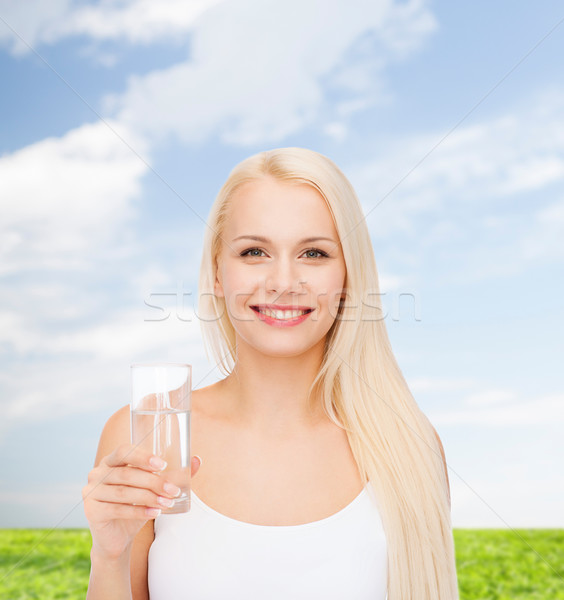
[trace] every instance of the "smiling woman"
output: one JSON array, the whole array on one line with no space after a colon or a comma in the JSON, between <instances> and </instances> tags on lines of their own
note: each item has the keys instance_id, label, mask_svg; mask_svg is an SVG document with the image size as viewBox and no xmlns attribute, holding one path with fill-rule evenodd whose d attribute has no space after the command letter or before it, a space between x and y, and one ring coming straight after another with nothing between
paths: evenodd
<instances>
[{"instance_id":1,"label":"smiling woman","mask_svg":"<svg viewBox=\"0 0 564 600\"><path fill-rule=\"evenodd\" d=\"M212 207L205 237L201 269L199 314L208 348L226 375L220 382L192 392L192 448L200 458L193 458L192 507L189 513L158 516L158 507L172 503L175 493L156 475L151 459L128 446L127 406L110 419L101 439L97 462L84 497L93 539L90 597L139 598L178 600L262 599L451 600L458 597L450 514L449 487L441 441L413 398L392 353L379 304L364 301L366 292L378 298L378 277L372 247L359 203L349 181L329 159L307 149L288 148L263 152L244 161L233 170ZM123 464L128 451L136 464Z\"/></svg>"}]
</instances>

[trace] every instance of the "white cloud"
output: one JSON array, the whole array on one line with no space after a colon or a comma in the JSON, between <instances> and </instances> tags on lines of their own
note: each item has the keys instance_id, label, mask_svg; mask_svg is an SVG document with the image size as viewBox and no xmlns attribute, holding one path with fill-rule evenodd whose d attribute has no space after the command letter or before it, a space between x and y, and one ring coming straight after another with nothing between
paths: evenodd
<instances>
[{"instance_id":1,"label":"white cloud","mask_svg":"<svg viewBox=\"0 0 564 600\"><path fill-rule=\"evenodd\" d=\"M219 3L223 0L160 0L156 3L152 0L104 0L91 5L74 0L26 0L26 2L15 2L11 0L0 0L0 16L12 27L0 26L0 41L9 46L12 53L23 54L41 44L53 44L65 38L76 36L84 36L93 40L126 40L131 43L147 44L158 40L173 41L186 41L186 36L199 16L209 8Z\"/></svg>"},{"instance_id":2,"label":"white cloud","mask_svg":"<svg viewBox=\"0 0 564 600\"><path fill-rule=\"evenodd\" d=\"M489 406L503 404L515 400L516 396L512 390L502 389L493 389L489 390L484 390L469 395L466 399L466 403L471 406Z\"/></svg>"},{"instance_id":3,"label":"white cloud","mask_svg":"<svg viewBox=\"0 0 564 600\"><path fill-rule=\"evenodd\" d=\"M414 394L425 393L448 392L453 392L466 391L471 387L475 385L475 381L468 379L431 378L420 378L409 381L409 386Z\"/></svg>"},{"instance_id":4,"label":"white cloud","mask_svg":"<svg viewBox=\"0 0 564 600\"><path fill-rule=\"evenodd\" d=\"M209 8L224 1L220 0L162 0L158 2L151 0L128 0L127 2L112 0L93 5L79 6L72 11L61 25L58 32L60 36L81 34L100 40L124 38L133 43L147 43L158 40L170 41L173 36L181 36L189 31L198 17Z\"/></svg>"},{"instance_id":5,"label":"white cloud","mask_svg":"<svg viewBox=\"0 0 564 600\"><path fill-rule=\"evenodd\" d=\"M142 306L129 310L117 310L96 324L84 322L77 326L47 333L41 326L30 326L23 317L9 323L8 331L3 329L4 343L12 345L13 350L4 354L8 358L11 366L0 374L0 387L3 393L0 401L3 417L0 432L26 420L51 420L71 414L86 413L107 408L108 414L116 408L116 398L122 398L117 405L122 406L129 401L129 365L135 362L187 362L193 365L193 387L200 387L218 379L220 374L206 359L200 328L200 322L187 307L179 317L173 310L167 319L156 322L146 321ZM5 324L0 314L0 327Z\"/></svg>"},{"instance_id":6,"label":"white cloud","mask_svg":"<svg viewBox=\"0 0 564 600\"><path fill-rule=\"evenodd\" d=\"M99 122L74 129L61 138L51 138L40 141L0 159L0 206L2 213L0 236L3 242L0 248L0 274L14 273L23 269L60 268L76 268L84 265L90 252L96 249L99 253L117 234L118 227L133 215L131 202L140 193L140 180L148 167L104 123ZM116 122L111 126L141 154L146 151L142 141Z\"/></svg>"},{"instance_id":7,"label":"white cloud","mask_svg":"<svg viewBox=\"0 0 564 600\"><path fill-rule=\"evenodd\" d=\"M491 480L484 471L474 476L465 476L462 481L451 471L450 478L452 509L452 520L454 528L561 528L564 524L562 509L562 499L564 495L564 485L561 477L550 476L547 472L537 473L534 462L526 463L521 462L518 466L519 474L514 473Z\"/></svg>"},{"instance_id":8,"label":"white cloud","mask_svg":"<svg viewBox=\"0 0 564 600\"><path fill-rule=\"evenodd\" d=\"M70 414L87 412L115 406L116 390L121 390L122 404L127 403L128 365L135 360L181 360L193 363L198 379L209 371L197 319L180 321L174 313L167 321L152 323L144 320L144 295L168 282L173 272L194 276L189 267L182 265L186 256L194 256L197 236L185 231L147 232L141 237L135 230L141 179L149 167L103 122L76 128L60 138L47 139L0 158L0 193L2 216L0 223L0 275L11 280L11 285L3 285L0 296L0 353L4 367L0 376L3 432L26 419L47 420ZM189 250L185 256L178 252L178 264L162 264L162 257L154 255L154 242L160 236L176 249ZM122 125L110 121L111 127L139 153L146 153L145 142ZM186 319L189 308L180 316ZM158 240L161 250L166 244Z\"/></svg>"},{"instance_id":9,"label":"white cloud","mask_svg":"<svg viewBox=\"0 0 564 600\"><path fill-rule=\"evenodd\" d=\"M155 359L161 354L171 361L175 355L182 354L192 356L201 355L199 321L190 309L186 308L183 312L183 320L178 319L174 312L165 319L157 322L145 320L142 305L139 309L116 311L111 317L96 325L82 327L76 330L61 334L55 339L49 340L46 345L49 354L79 353L84 355L111 360L119 359L123 357L141 357L148 354L153 354Z\"/></svg>"},{"instance_id":10,"label":"white cloud","mask_svg":"<svg viewBox=\"0 0 564 600\"><path fill-rule=\"evenodd\" d=\"M422 214L438 214L440 209L454 205L467 205L468 212L488 206L494 210L492 199L499 204L514 195L544 188L556 182L564 182L564 116L564 93L560 92L531 99L533 105L522 107L505 116L458 128L445 138L443 133L421 134L389 143L383 140L385 155L375 157L349 171L363 201L365 212L373 212L373 226L379 235L390 236L401 230L414 233L415 218Z\"/></svg>"},{"instance_id":11,"label":"white cloud","mask_svg":"<svg viewBox=\"0 0 564 600\"><path fill-rule=\"evenodd\" d=\"M395 274L381 273L379 275L379 286L382 293L398 292L399 293L408 291L412 283L409 279Z\"/></svg>"},{"instance_id":12,"label":"white cloud","mask_svg":"<svg viewBox=\"0 0 564 600\"><path fill-rule=\"evenodd\" d=\"M564 258L564 246L561 241L564 230L564 90L541 93L509 110L506 115L459 127L432 150L445 135L441 132L414 135L400 140L381 140L382 153L348 169L348 174L360 197L371 234L381 246L392 240L393 256L408 268L406 275L419 269L425 260L433 261L438 268L437 277L461 284L515 275L539 262L547 262Z\"/></svg>"},{"instance_id":13,"label":"white cloud","mask_svg":"<svg viewBox=\"0 0 564 600\"><path fill-rule=\"evenodd\" d=\"M391 1L369 2L357 0L347 3L303 2L292 0L282 4L273 0L240 0L224 4L203 14L193 32L189 60L164 70L131 79L126 94L108 98L106 104L121 121L153 138L175 134L191 145L216 134L226 143L241 145L275 142L318 122L329 106L327 98L332 95L343 96L342 102L364 106L377 102L381 96L382 71L391 61L421 45L436 26L432 16L419 0L400 4ZM345 125L341 123L338 128L329 129L329 133L342 135Z\"/></svg>"},{"instance_id":14,"label":"white cloud","mask_svg":"<svg viewBox=\"0 0 564 600\"><path fill-rule=\"evenodd\" d=\"M433 412L429 417L434 424L441 427L456 425L488 427L517 427L548 424L564 423L564 395L555 393L528 400L515 400L516 395L506 390L485 391L478 395L474 394L468 397L465 402L459 403L458 408Z\"/></svg>"},{"instance_id":15,"label":"white cloud","mask_svg":"<svg viewBox=\"0 0 564 600\"><path fill-rule=\"evenodd\" d=\"M50 489L43 486L32 487L25 483L19 484L17 490L6 489L0 492L0 504L4 509L0 518L0 527L9 528L28 527L38 527L42 528L55 526L66 527L84 528L88 526L84 514L81 491L86 481L86 473L85 480L76 482L59 482ZM57 564L50 564L48 568L55 568ZM41 510L38 510L37 506L41 506Z\"/></svg>"},{"instance_id":16,"label":"white cloud","mask_svg":"<svg viewBox=\"0 0 564 600\"><path fill-rule=\"evenodd\" d=\"M346 125L342 122L336 121L328 123L323 127L323 132L328 136L338 142L343 142L348 134L348 129Z\"/></svg>"},{"instance_id":17,"label":"white cloud","mask_svg":"<svg viewBox=\"0 0 564 600\"><path fill-rule=\"evenodd\" d=\"M28 0L24 2L16 2L12 0L0 0L0 43L8 46L13 54L23 54L29 52L30 48L41 42L48 42L57 39L57 23L64 21L71 10L72 0L50 0L46 2L42 0Z\"/></svg>"},{"instance_id":18,"label":"white cloud","mask_svg":"<svg viewBox=\"0 0 564 600\"><path fill-rule=\"evenodd\" d=\"M520 244L521 254L524 259L529 261L542 259L545 260L564 260L564 194L561 199L537 211L533 216L530 227Z\"/></svg>"},{"instance_id":19,"label":"white cloud","mask_svg":"<svg viewBox=\"0 0 564 600\"><path fill-rule=\"evenodd\" d=\"M191 144L216 135L226 143L240 145L277 142L309 126L333 120L333 125L325 128L328 135L339 138L347 134L346 118L353 112L387 99L383 71L391 62L403 59L422 45L437 26L435 19L422 0L411 0L407 2L354 0L348 3L304 2L292 0L282 4L273 0L201 0L189 3L178 0L168 0L156 3L150 0L108 1L95 4L81 4L60 0L45 8L40 1L34 10L18 8L8 1L2 6L4 17L31 44L54 43L66 36L81 34L91 40L118 39L146 43L160 39L169 42L190 31L190 58L184 62L144 76L131 78L126 94L106 97L105 106L121 123L154 139L174 135ZM23 52L27 47L6 29L0 34L15 52ZM103 48L98 63L114 64L116 57Z\"/></svg>"}]
</instances>

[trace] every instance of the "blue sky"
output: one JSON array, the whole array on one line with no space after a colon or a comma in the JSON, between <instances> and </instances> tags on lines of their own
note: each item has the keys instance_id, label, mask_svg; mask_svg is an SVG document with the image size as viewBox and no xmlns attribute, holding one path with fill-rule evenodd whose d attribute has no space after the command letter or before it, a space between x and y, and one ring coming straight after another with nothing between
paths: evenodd
<instances>
[{"instance_id":1,"label":"blue sky","mask_svg":"<svg viewBox=\"0 0 564 600\"><path fill-rule=\"evenodd\" d=\"M216 193L232 167L247 155L276 146L307 146L327 155L343 168L360 195L374 245L392 345L414 395L441 435L450 469L455 527L563 527L564 481L561 474L564 400L562 365L564 330L563 278L564 246L564 24L561 3L380 1L276 2L268 0L124 1L82 2L68 0L0 1L0 210L0 380L1 424L0 526L85 526L80 497L105 419L129 400L129 364L147 359L192 362L195 388L211 383L220 375L206 359L194 310L204 222Z\"/></svg>"}]
</instances>

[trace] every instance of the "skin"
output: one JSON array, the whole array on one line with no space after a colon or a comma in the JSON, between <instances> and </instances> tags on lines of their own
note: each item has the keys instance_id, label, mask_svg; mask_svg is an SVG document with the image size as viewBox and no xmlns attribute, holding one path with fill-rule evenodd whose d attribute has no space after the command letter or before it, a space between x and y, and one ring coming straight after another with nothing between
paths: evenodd
<instances>
[{"instance_id":1,"label":"skin","mask_svg":"<svg viewBox=\"0 0 564 600\"><path fill-rule=\"evenodd\" d=\"M203 459L204 469L196 455L192 459L192 488L199 498L220 513L245 522L266 525L295 525L325 518L344 508L362 491L362 481L345 432L330 421L317 398L308 403L307 392L321 365L326 335L333 324L345 283L346 267L331 215L322 196L310 186L286 184L268 177L243 185L233 196L222 238L215 288L216 295L225 298L228 313L236 332L237 352L235 369L228 377L208 387L192 391L191 450ZM91 579L87 599L122 598L148 599L147 566L149 548L154 538L153 527L154 516L146 510L160 507L158 498L173 498L172 490L165 490L163 478L155 474L149 455L133 451L129 441L129 406L125 406L110 418L101 436L95 466L83 491L84 503L93 538ZM252 306L273 303L314 308L308 318L295 327L278 327L261 320ZM301 242L313 236L327 237L332 241ZM267 238L267 242L235 238L252 235Z\"/></svg>"}]
</instances>

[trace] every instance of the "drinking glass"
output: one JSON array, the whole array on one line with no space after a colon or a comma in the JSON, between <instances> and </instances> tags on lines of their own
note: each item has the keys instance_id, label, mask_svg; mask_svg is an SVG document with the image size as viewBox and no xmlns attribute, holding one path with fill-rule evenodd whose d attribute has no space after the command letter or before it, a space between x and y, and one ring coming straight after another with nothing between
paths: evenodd
<instances>
[{"instance_id":1,"label":"drinking glass","mask_svg":"<svg viewBox=\"0 0 564 600\"><path fill-rule=\"evenodd\" d=\"M181 492L172 507L162 509L162 514L175 514L190 511L190 421L191 399L191 365L176 363L141 363L131 365L131 387L132 393L130 410L131 420L131 443L165 460L167 464L166 468L159 473L180 488Z\"/></svg>"}]
</instances>

